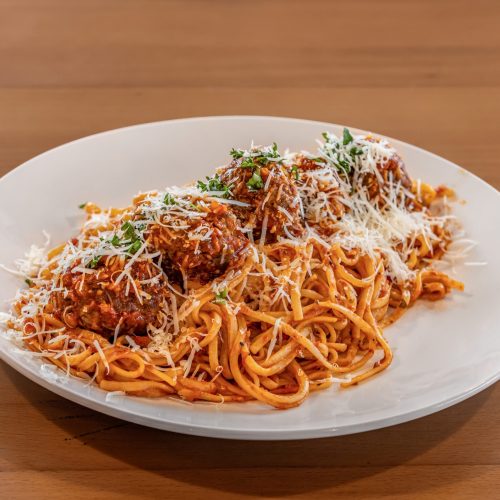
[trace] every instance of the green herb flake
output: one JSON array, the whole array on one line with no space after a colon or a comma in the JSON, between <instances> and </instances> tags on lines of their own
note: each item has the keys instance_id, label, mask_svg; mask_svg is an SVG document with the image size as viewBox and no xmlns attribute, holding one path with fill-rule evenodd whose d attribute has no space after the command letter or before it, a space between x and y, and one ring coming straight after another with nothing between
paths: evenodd
<instances>
[{"instance_id":1,"label":"green herb flake","mask_svg":"<svg viewBox=\"0 0 500 500\"><path fill-rule=\"evenodd\" d=\"M230 155L234 158L232 159L237 159L241 158L244 154L244 152L245 151L233 148L232 148L230 152Z\"/></svg>"},{"instance_id":2,"label":"green herb flake","mask_svg":"<svg viewBox=\"0 0 500 500\"><path fill-rule=\"evenodd\" d=\"M121 242L121 241L117 234L116 233L110 241L111 244L116 247L120 246Z\"/></svg>"},{"instance_id":3,"label":"green herb flake","mask_svg":"<svg viewBox=\"0 0 500 500\"><path fill-rule=\"evenodd\" d=\"M163 200L163 203L168 206L177 205L177 203L174 197L174 196L169 193L166 193Z\"/></svg>"},{"instance_id":4,"label":"green herb flake","mask_svg":"<svg viewBox=\"0 0 500 500\"><path fill-rule=\"evenodd\" d=\"M96 256L90 261L87 267L91 268L92 269L96 268L101 258L101 256Z\"/></svg>"},{"instance_id":5,"label":"green herb flake","mask_svg":"<svg viewBox=\"0 0 500 500\"><path fill-rule=\"evenodd\" d=\"M134 227L130 221L126 221L122 226L121 229L123 232L126 239L134 241L137 237Z\"/></svg>"},{"instance_id":6,"label":"green herb flake","mask_svg":"<svg viewBox=\"0 0 500 500\"><path fill-rule=\"evenodd\" d=\"M220 305L225 305L227 302L228 296L228 292L227 288L226 288L221 291L215 294L215 300L214 298L213 302Z\"/></svg>"},{"instance_id":7,"label":"green herb flake","mask_svg":"<svg viewBox=\"0 0 500 500\"><path fill-rule=\"evenodd\" d=\"M299 166L297 165L293 165L291 169L291 172L294 176L295 180L299 180L299 175L300 177L299 170Z\"/></svg>"},{"instance_id":8,"label":"green herb flake","mask_svg":"<svg viewBox=\"0 0 500 500\"><path fill-rule=\"evenodd\" d=\"M79 209L84 209L88 203L89 202L86 202L82 203L79 205L78 206Z\"/></svg>"},{"instance_id":9,"label":"green herb flake","mask_svg":"<svg viewBox=\"0 0 500 500\"><path fill-rule=\"evenodd\" d=\"M27 285L31 287L32 285L33 287L34 283L31 279L27 278L24 280Z\"/></svg>"},{"instance_id":10,"label":"green herb flake","mask_svg":"<svg viewBox=\"0 0 500 500\"><path fill-rule=\"evenodd\" d=\"M256 158L244 158L240 165L241 168L257 168L258 166L255 162Z\"/></svg>"},{"instance_id":11,"label":"green herb flake","mask_svg":"<svg viewBox=\"0 0 500 500\"><path fill-rule=\"evenodd\" d=\"M346 160L338 160L338 164L336 165L338 169L344 171L345 174L347 174L351 171L351 167L348 161Z\"/></svg>"},{"instance_id":12,"label":"green herb flake","mask_svg":"<svg viewBox=\"0 0 500 500\"><path fill-rule=\"evenodd\" d=\"M246 184L249 189L252 190L258 190L263 188L264 187L264 183L259 171L254 171L249 179Z\"/></svg>"},{"instance_id":13,"label":"green herb flake","mask_svg":"<svg viewBox=\"0 0 500 500\"><path fill-rule=\"evenodd\" d=\"M254 149L250 151L238 150L233 148L230 153L234 159L242 159L242 160L239 166L242 168L250 168L254 169L260 166L265 166L272 162L280 163L281 162L277 144L275 141L270 148L268 147L261 149Z\"/></svg>"},{"instance_id":14,"label":"green herb flake","mask_svg":"<svg viewBox=\"0 0 500 500\"><path fill-rule=\"evenodd\" d=\"M344 128L343 131L343 145L346 145L352 142L353 142L354 139L349 130L350 129Z\"/></svg>"},{"instance_id":15,"label":"green herb flake","mask_svg":"<svg viewBox=\"0 0 500 500\"><path fill-rule=\"evenodd\" d=\"M134 254L141 248L142 244L141 240L137 239L136 240L132 242L131 246L128 248L128 252L132 254Z\"/></svg>"},{"instance_id":16,"label":"green herb flake","mask_svg":"<svg viewBox=\"0 0 500 500\"><path fill-rule=\"evenodd\" d=\"M350 149L349 153L353 158L356 156L362 155L363 154L363 150L354 146Z\"/></svg>"},{"instance_id":17,"label":"green herb flake","mask_svg":"<svg viewBox=\"0 0 500 500\"><path fill-rule=\"evenodd\" d=\"M221 180L218 174L214 175L216 176L210 177L206 177L207 182L199 181L197 182L197 186L200 191L205 192L221 192L221 194L215 196L218 197L225 198L229 198L231 194L230 191L230 186L224 184Z\"/></svg>"}]
</instances>

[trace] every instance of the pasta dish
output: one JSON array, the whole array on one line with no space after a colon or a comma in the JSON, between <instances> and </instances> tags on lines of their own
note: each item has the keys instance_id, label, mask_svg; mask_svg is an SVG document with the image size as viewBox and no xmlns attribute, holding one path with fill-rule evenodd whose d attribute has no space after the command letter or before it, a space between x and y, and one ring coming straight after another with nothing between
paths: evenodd
<instances>
[{"instance_id":1,"label":"pasta dish","mask_svg":"<svg viewBox=\"0 0 500 500\"><path fill-rule=\"evenodd\" d=\"M400 156L387 140L369 135L352 135L347 128L340 137L324 132L316 152L279 152L277 144L230 150L230 161L208 177L186 186L138 194L127 207L103 209L90 202L81 205L86 217L78 234L56 247L42 249L33 246L24 259L17 260L17 272L27 283L15 297L7 328L35 355L44 358L69 375L84 379L106 391L146 397L176 396L188 401L200 400L218 403L258 400L279 409L300 405L310 394L336 384L348 388L372 377L390 366L393 356L382 330L398 319L419 299L438 300L463 286L433 265L446 254L457 224L448 206L454 192L443 186L436 187L411 179Z\"/></svg>"}]
</instances>

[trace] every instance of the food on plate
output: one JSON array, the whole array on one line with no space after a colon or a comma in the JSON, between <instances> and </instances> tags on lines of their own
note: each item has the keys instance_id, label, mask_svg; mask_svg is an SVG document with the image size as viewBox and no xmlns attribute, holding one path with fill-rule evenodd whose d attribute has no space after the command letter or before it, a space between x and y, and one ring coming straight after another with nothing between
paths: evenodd
<instances>
[{"instance_id":1,"label":"food on plate","mask_svg":"<svg viewBox=\"0 0 500 500\"><path fill-rule=\"evenodd\" d=\"M210 176L186 186L138 194L126 208L102 209L92 203L82 204L86 218L78 235L47 251L32 247L25 259L18 260L18 271L28 284L17 293L8 322L9 331L28 349L72 375L87 380L105 390L147 397L175 396L190 401L202 400L216 403L258 400L280 409L300 405L311 393L338 383L344 388L355 385L388 368L394 356L382 331L408 310L418 299L437 300L464 286L439 270L435 263L445 255L457 224L449 209L453 191L442 186L436 188L411 178L402 158L387 140L369 135L353 135L345 128L341 137L325 132L316 152L280 152L276 144L231 150L229 161Z\"/></svg>"}]
</instances>

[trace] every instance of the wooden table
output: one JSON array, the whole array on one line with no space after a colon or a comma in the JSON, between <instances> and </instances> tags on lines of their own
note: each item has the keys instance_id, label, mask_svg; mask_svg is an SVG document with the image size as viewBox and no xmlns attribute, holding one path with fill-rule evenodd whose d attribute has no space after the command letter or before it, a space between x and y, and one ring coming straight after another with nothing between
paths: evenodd
<instances>
[{"instance_id":1,"label":"wooden table","mask_svg":"<svg viewBox=\"0 0 500 500\"><path fill-rule=\"evenodd\" d=\"M500 188L498 125L500 121L500 1L450 1L266 1L54 0L0 0L0 170L2 174L39 152L84 135L129 124L187 116L218 114L262 114L292 116L344 123L397 137L435 152L458 163ZM500 486L500 388L499 384L452 408L414 422L364 434L305 442L237 442L182 436L136 426L85 409L50 393L0 364L0 498L229 498L254 496L312 498L498 498Z\"/></svg>"}]
</instances>

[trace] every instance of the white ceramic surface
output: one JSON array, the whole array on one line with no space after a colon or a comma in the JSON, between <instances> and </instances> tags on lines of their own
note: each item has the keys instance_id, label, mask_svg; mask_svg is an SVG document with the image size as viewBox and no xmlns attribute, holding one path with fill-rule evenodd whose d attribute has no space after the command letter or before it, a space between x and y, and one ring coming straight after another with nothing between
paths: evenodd
<instances>
[{"instance_id":1,"label":"white ceramic surface","mask_svg":"<svg viewBox=\"0 0 500 500\"><path fill-rule=\"evenodd\" d=\"M446 183L468 202L456 205L456 212L462 221L468 237L480 242L468 260L486 262L486 266L458 266L457 277L465 282L466 290L437 303L420 303L385 333L396 354L392 367L363 385L346 390L332 389L314 394L299 408L283 411L268 408L258 403L217 405L200 403L192 404L172 399L152 400L122 396L108 398L105 392L80 380L66 377L20 349L0 334L0 354L3 360L27 377L57 394L88 407L116 417L157 428L190 434L237 439L298 439L354 433L400 423L440 410L473 395L498 380L500 372L500 323L497 316L500 302L500 194L478 178L446 160L416 147L393 140L413 177L419 177L433 184ZM27 162L0 180L0 233L4 235L0 251L0 262L9 265L33 243L43 243L42 228L50 233L54 243L65 240L76 230L83 216L77 207L82 202L93 201L103 206L125 205L136 192L183 183L211 173L214 167L226 163L231 147L247 147L252 139L259 145L276 141L281 148L312 150L322 130L341 132L341 127L331 124L284 118L260 117L207 117L145 124L98 134L58 147ZM7 274L0 274L0 300L2 304L14 296L19 280Z\"/></svg>"}]
</instances>

